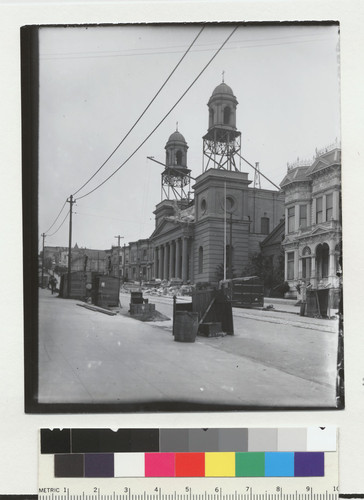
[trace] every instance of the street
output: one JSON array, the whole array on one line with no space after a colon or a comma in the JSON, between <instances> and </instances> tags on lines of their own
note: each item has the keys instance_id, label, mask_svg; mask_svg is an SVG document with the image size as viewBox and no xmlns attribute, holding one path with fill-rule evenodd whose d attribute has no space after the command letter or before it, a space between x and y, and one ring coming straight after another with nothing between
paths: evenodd
<instances>
[{"instance_id":1,"label":"street","mask_svg":"<svg viewBox=\"0 0 364 500\"><path fill-rule=\"evenodd\" d=\"M147 323L130 318L128 312L129 295L120 294L122 308L117 316L109 316L77 306L78 301L61 299L46 290L39 290L39 403L163 403L170 402L244 406L299 407L334 407L335 394L337 343L337 320L306 318L288 312L234 309L234 336L211 338L197 337L196 343L182 343L173 341L171 320ZM172 318L172 298L150 297L150 302L155 303L158 311Z\"/></svg>"}]
</instances>

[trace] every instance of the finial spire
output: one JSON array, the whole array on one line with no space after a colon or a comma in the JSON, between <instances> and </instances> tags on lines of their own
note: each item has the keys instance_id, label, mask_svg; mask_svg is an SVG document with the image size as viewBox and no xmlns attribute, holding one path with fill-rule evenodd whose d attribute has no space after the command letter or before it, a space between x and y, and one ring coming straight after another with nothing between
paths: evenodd
<instances>
[{"instance_id":1,"label":"finial spire","mask_svg":"<svg viewBox=\"0 0 364 500\"><path fill-rule=\"evenodd\" d=\"M222 83L224 83L224 79L225 71L224 69L222 72Z\"/></svg>"},{"instance_id":2,"label":"finial spire","mask_svg":"<svg viewBox=\"0 0 364 500\"><path fill-rule=\"evenodd\" d=\"M176 132L178 132L178 120L176 123Z\"/></svg>"}]
</instances>

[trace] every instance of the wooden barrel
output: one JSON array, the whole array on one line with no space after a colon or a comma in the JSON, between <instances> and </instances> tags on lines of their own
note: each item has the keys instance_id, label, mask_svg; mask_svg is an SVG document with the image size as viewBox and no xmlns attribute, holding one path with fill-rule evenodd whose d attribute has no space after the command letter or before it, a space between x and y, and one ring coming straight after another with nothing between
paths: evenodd
<instances>
[{"instance_id":1,"label":"wooden barrel","mask_svg":"<svg viewBox=\"0 0 364 500\"><path fill-rule=\"evenodd\" d=\"M184 311L176 311L174 317L174 340L181 342L195 342L199 324L198 313L194 312Z\"/></svg>"}]
</instances>

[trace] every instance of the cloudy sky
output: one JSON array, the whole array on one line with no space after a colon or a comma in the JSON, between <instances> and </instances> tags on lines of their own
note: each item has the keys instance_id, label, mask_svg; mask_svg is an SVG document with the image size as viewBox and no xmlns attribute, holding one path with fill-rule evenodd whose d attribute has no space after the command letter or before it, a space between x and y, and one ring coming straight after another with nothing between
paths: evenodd
<instances>
[{"instance_id":1,"label":"cloudy sky","mask_svg":"<svg viewBox=\"0 0 364 500\"><path fill-rule=\"evenodd\" d=\"M169 75L200 30L201 25L138 25L120 26L40 28L39 38L40 76L39 201L39 233L47 232L46 245L68 246L67 203L53 228L49 229L68 197L77 192L73 228L73 243L91 248L105 249L117 244L116 235L124 236L122 243L148 237L154 229L154 207L161 199L161 166L147 159L149 155L164 163L164 147L170 135L178 128L188 142L188 165L194 178L202 172L202 136L207 132L208 118L207 102L213 90L222 80L223 70L225 82L233 89L239 103L237 110L237 128L242 132L242 155L252 163L259 162L261 171L278 185L286 174L287 162L313 157L316 148L322 148L340 138L340 105L339 94L338 27L319 25L240 25L228 42L173 111L140 149L108 182L96 188L135 151L190 85L233 30L234 26L207 25L184 60L155 101L129 136L95 177L79 191L80 187L96 172L118 145ZM254 171L244 163L243 168L253 181ZM262 187L275 189L262 179Z\"/></svg>"}]
</instances>

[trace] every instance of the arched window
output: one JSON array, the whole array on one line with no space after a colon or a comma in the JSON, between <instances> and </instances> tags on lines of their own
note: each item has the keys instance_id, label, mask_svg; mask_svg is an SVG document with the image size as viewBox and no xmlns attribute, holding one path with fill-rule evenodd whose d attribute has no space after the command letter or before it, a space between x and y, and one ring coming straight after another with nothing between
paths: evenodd
<instances>
[{"instance_id":1,"label":"arched window","mask_svg":"<svg viewBox=\"0 0 364 500\"><path fill-rule=\"evenodd\" d=\"M199 247L198 266L198 271L199 273L203 273L203 247L201 246Z\"/></svg>"},{"instance_id":2,"label":"arched window","mask_svg":"<svg viewBox=\"0 0 364 500\"><path fill-rule=\"evenodd\" d=\"M227 125L231 124L230 123L231 114L231 110L229 106L227 106L224 108L223 115L223 123Z\"/></svg>"},{"instance_id":3,"label":"arched window","mask_svg":"<svg viewBox=\"0 0 364 500\"><path fill-rule=\"evenodd\" d=\"M179 149L176 153L176 165L182 165L182 151L180 150Z\"/></svg>"}]
</instances>

